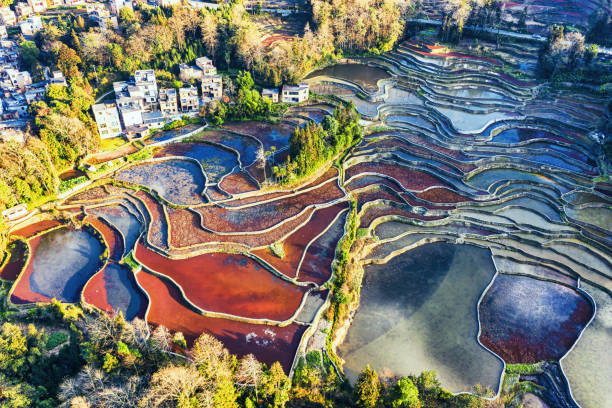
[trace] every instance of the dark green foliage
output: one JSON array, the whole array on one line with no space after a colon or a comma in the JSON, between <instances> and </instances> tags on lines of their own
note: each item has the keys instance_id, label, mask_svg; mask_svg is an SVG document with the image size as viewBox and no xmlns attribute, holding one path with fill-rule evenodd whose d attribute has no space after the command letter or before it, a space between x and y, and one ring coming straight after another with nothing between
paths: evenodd
<instances>
[{"instance_id":1,"label":"dark green foliage","mask_svg":"<svg viewBox=\"0 0 612 408\"><path fill-rule=\"evenodd\" d=\"M238 88L234 104L228 104L218 101L209 104L206 109L206 117L210 122L216 126L222 125L225 121L236 120L269 120L273 117L278 115L280 111L279 105L274 105L268 98L262 98L259 92L253 88L254 82L250 73L245 71L240 71L235 80L236 85Z\"/></svg>"},{"instance_id":2,"label":"dark green foliage","mask_svg":"<svg viewBox=\"0 0 612 408\"><path fill-rule=\"evenodd\" d=\"M326 116L320 125L309 123L305 128L297 128L291 137L289 143L289 157L287 162L284 166L274 167L274 175L279 178L281 182L293 182L311 174L327 162L349 147L361 138L362 130L359 124L359 115L351 103L347 107L336 109L333 116Z\"/></svg>"},{"instance_id":3,"label":"dark green foliage","mask_svg":"<svg viewBox=\"0 0 612 408\"><path fill-rule=\"evenodd\" d=\"M32 41L23 40L19 45L19 52L21 59L24 70L33 71L38 61L39 56L40 52L35 43Z\"/></svg>"},{"instance_id":4,"label":"dark green foliage","mask_svg":"<svg viewBox=\"0 0 612 408\"><path fill-rule=\"evenodd\" d=\"M59 331L55 331L57 332L53 332L49 337L48 335L47 341L45 346L46 350L51 350L58 346L67 342L69 338L67 334L65 332Z\"/></svg>"}]
</instances>

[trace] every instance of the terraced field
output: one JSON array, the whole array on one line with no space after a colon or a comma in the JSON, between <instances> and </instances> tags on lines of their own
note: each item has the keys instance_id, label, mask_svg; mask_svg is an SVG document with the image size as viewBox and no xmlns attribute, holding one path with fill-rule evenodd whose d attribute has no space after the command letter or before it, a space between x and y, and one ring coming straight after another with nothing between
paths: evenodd
<instances>
[{"instance_id":1,"label":"terraced field","mask_svg":"<svg viewBox=\"0 0 612 408\"><path fill-rule=\"evenodd\" d=\"M305 106L291 108L279 124L243 122L200 133L186 141L171 143L182 132L157 137L168 144L154 150L153 159L116 168L113 181L73 195L55 206L78 225L85 223L100 236L89 242L87 229L57 229L59 222L46 221L14 229L23 242L0 272L4 279L18 278L11 294L13 303L47 301L53 296L113 313L119 311L184 333L189 343L203 331L219 337L234 354L254 353L265 364L279 360L289 373L297 355L312 349L326 349L325 334L331 324L320 316L330 301L329 288L337 246L354 219L361 250L352 254L365 272L362 301L338 350L350 379L368 363L384 375L404 375L435 368L444 386L454 392L470 392L477 383L499 391L505 363L534 363L545 359L560 370L560 377L550 377L562 396L558 406L612 407L609 316L612 288L612 187L600 174L601 147L589 136L605 107L596 97L554 91L526 76L519 79L503 73L502 64L534 66L535 50L529 46L499 47L494 58L475 56L463 51L433 55L430 47L408 41L388 54L311 74L307 79L316 93L334 95ZM269 185L271 165L286 156L288 139L293 129L310 121L318 122L338 104L336 97L354 103L368 132L336 168L324 169L301 185L286 189ZM62 270L83 271L59 279L48 265L62 256ZM56 234L79 235L71 245L57 242ZM52 240L60 250L55 254L42 244ZM40 275L55 283L48 288L41 285ZM85 250L95 262L81 262ZM276 150L268 159L262 152Z\"/></svg>"}]
</instances>

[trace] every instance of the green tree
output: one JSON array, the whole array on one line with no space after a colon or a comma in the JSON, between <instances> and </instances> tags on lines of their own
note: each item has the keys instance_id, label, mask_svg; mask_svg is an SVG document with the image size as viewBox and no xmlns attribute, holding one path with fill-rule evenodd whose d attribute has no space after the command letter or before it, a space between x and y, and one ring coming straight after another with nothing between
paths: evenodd
<instances>
[{"instance_id":1,"label":"green tree","mask_svg":"<svg viewBox=\"0 0 612 408\"><path fill-rule=\"evenodd\" d=\"M357 406L364 408L373 408L377 406L381 393L382 386L379 379L378 375L375 370L371 369L369 365L367 365L364 371L359 376L355 388L355 398Z\"/></svg>"},{"instance_id":2,"label":"green tree","mask_svg":"<svg viewBox=\"0 0 612 408\"><path fill-rule=\"evenodd\" d=\"M278 408L282 408L289 400L289 392L291 387L291 383L279 362L275 362L267 372L264 378L262 386L262 392L264 396L268 401L271 407Z\"/></svg>"},{"instance_id":3,"label":"green tree","mask_svg":"<svg viewBox=\"0 0 612 408\"><path fill-rule=\"evenodd\" d=\"M31 41L23 40L19 45L19 51L22 61L23 65L27 71L33 71L38 61L40 52L35 42Z\"/></svg>"},{"instance_id":4,"label":"green tree","mask_svg":"<svg viewBox=\"0 0 612 408\"><path fill-rule=\"evenodd\" d=\"M229 377L225 376L217 382L217 386L216 391L214 395L214 404L215 408L238 408L238 404L236 400L237 396L236 390L234 384Z\"/></svg>"},{"instance_id":5,"label":"green tree","mask_svg":"<svg viewBox=\"0 0 612 408\"><path fill-rule=\"evenodd\" d=\"M391 404L393 408L416 408L420 407L420 404L418 388L416 387L410 378L404 377L399 380L393 390L392 396L393 395Z\"/></svg>"},{"instance_id":6,"label":"green tree","mask_svg":"<svg viewBox=\"0 0 612 408\"><path fill-rule=\"evenodd\" d=\"M0 335L0 370L10 374L18 374L26 363L27 352L28 350L27 343L27 339L20 327L12 323L3 323Z\"/></svg>"}]
</instances>

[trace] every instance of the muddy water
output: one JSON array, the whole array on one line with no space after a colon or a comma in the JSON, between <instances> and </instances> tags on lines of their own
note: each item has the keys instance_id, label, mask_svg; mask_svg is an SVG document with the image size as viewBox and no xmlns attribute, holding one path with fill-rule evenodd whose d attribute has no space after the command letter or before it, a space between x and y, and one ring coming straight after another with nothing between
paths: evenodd
<instances>
[{"instance_id":1,"label":"muddy water","mask_svg":"<svg viewBox=\"0 0 612 408\"><path fill-rule=\"evenodd\" d=\"M474 385L481 384L497 390L503 365L499 359L477 343L478 327L476 305L479 298L495 274L495 269L488 250L472 246L435 243L422 246L394 258L385 265L366 265L360 305L345 341L339 349L340 356L347 362L343 369L352 382L368 363L382 375L400 375L417 374L426 370L436 370L443 386L454 392L470 391Z\"/></svg>"},{"instance_id":2,"label":"muddy water","mask_svg":"<svg viewBox=\"0 0 612 408\"><path fill-rule=\"evenodd\" d=\"M362 64L341 64L328 67L315 71L308 75L307 79L319 76L336 77L334 78L345 79L356 83L368 90L377 90L377 82L382 79L390 78L390 75L383 69Z\"/></svg>"}]
</instances>

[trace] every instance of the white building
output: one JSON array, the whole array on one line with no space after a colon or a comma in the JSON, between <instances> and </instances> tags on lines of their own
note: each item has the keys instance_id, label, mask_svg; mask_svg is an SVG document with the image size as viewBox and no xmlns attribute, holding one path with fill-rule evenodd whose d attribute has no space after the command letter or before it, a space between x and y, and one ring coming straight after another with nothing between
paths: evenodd
<instances>
[{"instance_id":1,"label":"white building","mask_svg":"<svg viewBox=\"0 0 612 408\"><path fill-rule=\"evenodd\" d=\"M10 84L13 90L19 90L23 91L27 85L32 84L30 73L26 71L19 71L15 69L12 68L4 70L4 75Z\"/></svg>"},{"instance_id":2,"label":"white building","mask_svg":"<svg viewBox=\"0 0 612 408\"><path fill-rule=\"evenodd\" d=\"M158 91L155 74L153 70L137 70L134 74L134 84L144 90L144 95L145 105L154 105L157 103L158 95Z\"/></svg>"},{"instance_id":3,"label":"white building","mask_svg":"<svg viewBox=\"0 0 612 408\"><path fill-rule=\"evenodd\" d=\"M108 29L108 22L110 18L110 11L106 8L105 4L99 3L87 3L86 8L89 18L97 24L100 28L104 29Z\"/></svg>"},{"instance_id":4,"label":"white building","mask_svg":"<svg viewBox=\"0 0 612 408\"><path fill-rule=\"evenodd\" d=\"M46 94L47 86L48 86L46 82L39 82L34 84L26 85L24 94L28 105L37 100L42 100Z\"/></svg>"},{"instance_id":5,"label":"white building","mask_svg":"<svg viewBox=\"0 0 612 408\"><path fill-rule=\"evenodd\" d=\"M161 129L164 125L164 117L160 111L151 112L143 113L143 124L147 126L150 129Z\"/></svg>"},{"instance_id":6,"label":"white building","mask_svg":"<svg viewBox=\"0 0 612 408\"><path fill-rule=\"evenodd\" d=\"M218 74L214 75L203 76L202 79L201 89L202 91L202 97L205 102L209 102L213 100L218 100L222 98L222 76Z\"/></svg>"},{"instance_id":7,"label":"white building","mask_svg":"<svg viewBox=\"0 0 612 408\"><path fill-rule=\"evenodd\" d=\"M109 104L101 103L93 106L92 108L101 139L112 138L121 135L121 126L119 118L119 115L116 104Z\"/></svg>"},{"instance_id":8,"label":"white building","mask_svg":"<svg viewBox=\"0 0 612 408\"><path fill-rule=\"evenodd\" d=\"M47 1L45 0L27 0L27 2L32 9L35 13L40 13L46 10L47 8Z\"/></svg>"},{"instance_id":9,"label":"white building","mask_svg":"<svg viewBox=\"0 0 612 408\"><path fill-rule=\"evenodd\" d=\"M203 74L202 70L196 67L183 63L179 65L179 79L186 83L193 79L197 80L201 80Z\"/></svg>"},{"instance_id":10,"label":"white building","mask_svg":"<svg viewBox=\"0 0 612 408\"><path fill-rule=\"evenodd\" d=\"M275 88L263 88L261 96L264 98L270 99L273 103L277 103L279 100L279 90Z\"/></svg>"},{"instance_id":11,"label":"white building","mask_svg":"<svg viewBox=\"0 0 612 408\"><path fill-rule=\"evenodd\" d=\"M159 90L159 103L161 112L165 116L173 116L178 114L178 100L177 93L176 89L172 88L163 88Z\"/></svg>"},{"instance_id":12,"label":"white building","mask_svg":"<svg viewBox=\"0 0 612 408\"><path fill-rule=\"evenodd\" d=\"M301 83L297 85L283 85L282 92L282 102L287 103L299 103L308 100L309 94L309 85L306 83Z\"/></svg>"},{"instance_id":13,"label":"white building","mask_svg":"<svg viewBox=\"0 0 612 408\"><path fill-rule=\"evenodd\" d=\"M67 86L67 82L66 79L61 71L57 70L51 72L47 69L46 73L45 74L46 79L48 80L50 84L54 84L63 86Z\"/></svg>"},{"instance_id":14,"label":"white building","mask_svg":"<svg viewBox=\"0 0 612 408\"><path fill-rule=\"evenodd\" d=\"M0 25L0 39L4 39L8 38L8 33L5 25Z\"/></svg>"},{"instance_id":15,"label":"white building","mask_svg":"<svg viewBox=\"0 0 612 408\"><path fill-rule=\"evenodd\" d=\"M0 24L1 24L5 26L13 26L15 25L17 21L15 13L8 7L0 7Z\"/></svg>"},{"instance_id":16,"label":"white building","mask_svg":"<svg viewBox=\"0 0 612 408\"><path fill-rule=\"evenodd\" d=\"M125 128L136 125L140 125L143 123L142 112L141 108L138 106L127 106L120 108L120 112L123 125L123 128Z\"/></svg>"},{"instance_id":17,"label":"white building","mask_svg":"<svg viewBox=\"0 0 612 408\"><path fill-rule=\"evenodd\" d=\"M17 17L21 19L30 15L34 13L32 9L28 4L24 2L19 2L21 3L16 3L14 7Z\"/></svg>"},{"instance_id":18,"label":"white building","mask_svg":"<svg viewBox=\"0 0 612 408\"><path fill-rule=\"evenodd\" d=\"M216 67L213 64L212 60L209 58L205 56L198 58L195 61L196 66L202 71L204 76L212 75L216 75L217 73Z\"/></svg>"},{"instance_id":19,"label":"white building","mask_svg":"<svg viewBox=\"0 0 612 408\"><path fill-rule=\"evenodd\" d=\"M22 34L26 37L31 37L43 28L42 20L40 16L30 16L25 20L20 22L19 24Z\"/></svg>"},{"instance_id":20,"label":"white building","mask_svg":"<svg viewBox=\"0 0 612 408\"><path fill-rule=\"evenodd\" d=\"M182 112L188 112L197 111L199 108L199 100L197 88L193 86L189 87L179 88L179 94L180 104Z\"/></svg>"}]
</instances>

